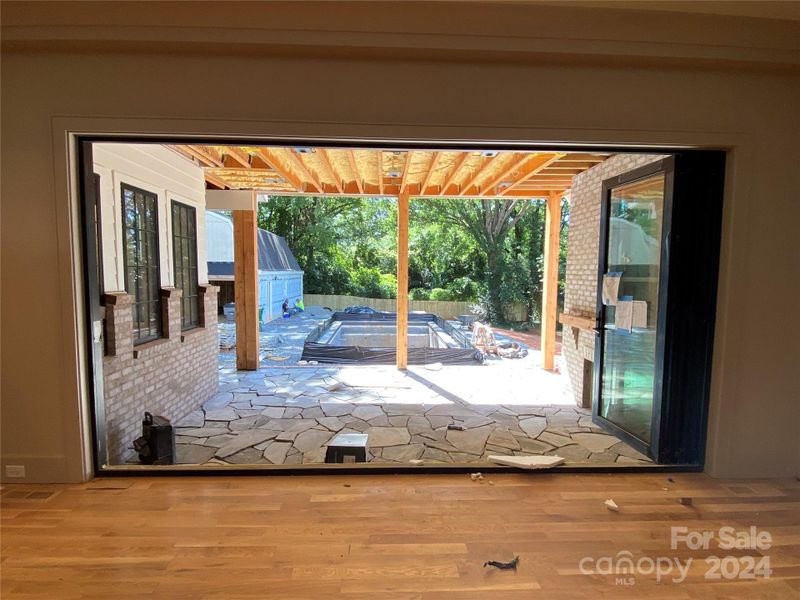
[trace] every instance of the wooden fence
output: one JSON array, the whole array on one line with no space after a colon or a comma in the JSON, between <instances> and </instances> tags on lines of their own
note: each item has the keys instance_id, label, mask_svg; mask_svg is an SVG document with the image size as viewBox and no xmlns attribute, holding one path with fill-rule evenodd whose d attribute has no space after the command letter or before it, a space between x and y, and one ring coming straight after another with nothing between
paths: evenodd
<instances>
[{"instance_id":1,"label":"wooden fence","mask_svg":"<svg viewBox=\"0 0 800 600\"><path fill-rule=\"evenodd\" d=\"M333 310L342 310L349 306L368 306L377 310L391 312L396 312L396 299L389 299L369 298L344 295L328 295L304 294L304 302L306 306L320 306L327 307ZM460 315L474 315L474 303L461 301L409 300L409 311L421 311L435 314L446 319L455 319ZM526 321L526 306L521 303L514 303L506 306L506 316L511 321Z\"/></svg>"}]
</instances>

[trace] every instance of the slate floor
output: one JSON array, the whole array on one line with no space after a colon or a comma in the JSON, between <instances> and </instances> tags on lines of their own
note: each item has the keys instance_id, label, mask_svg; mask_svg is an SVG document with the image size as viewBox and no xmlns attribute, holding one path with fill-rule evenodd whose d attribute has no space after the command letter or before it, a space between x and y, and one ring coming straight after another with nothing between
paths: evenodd
<instances>
[{"instance_id":1,"label":"slate floor","mask_svg":"<svg viewBox=\"0 0 800 600\"><path fill-rule=\"evenodd\" d=\"M420 459L427 463L481 463L491 454L515 455L554 454L565 457L568 463L612 464L643 464L651 461L616 438L600 431L591 421L590 412L567 403L563 395L550 404L533 388L518 389L507 370L491 366L426 368L413 366L404 374L391 367L288 367L266 367L254 373L222 368L220 392L200 409L176 423L178 463L187 464L303 464L324 462L326 443L337 434L363 432L369 435L369 462L402 463ZM543 390L555 388L548 377L561 378L536 369ZM508 367L518 372L517 382L526 383L532 370ZM460 425L464 431L448 429L448 425Z\"/></svg>"}]
</instances>

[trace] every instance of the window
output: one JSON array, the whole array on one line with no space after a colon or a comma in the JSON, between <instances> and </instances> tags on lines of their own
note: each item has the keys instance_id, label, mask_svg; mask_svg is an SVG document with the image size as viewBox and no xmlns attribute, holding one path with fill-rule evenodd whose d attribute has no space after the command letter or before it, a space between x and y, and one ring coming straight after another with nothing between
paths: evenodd
<instances>
[{"instance_id":1,"label":"window","mask_svg":"<svg viewBox=\"0 0 800 600\"><path fill-rule=\"evenodd\" d=\"M125 286L126 291L134 296L133 313L133 336L135 345L161 337L161 315L158 234L158 202L155 194L122 183L122 202L124 245Z\"/></svg>"},{"instance_id":2,"label":"window","mask_svg":"<svg viewBox=\"0 0 800 600\"><path fill-rule=\"evenodd\" d=\"M199 326L198 295L197 249L196 214L196 208L172 200L172 233L175 276L175 287L182 290L181 318L182 330Z\"/></svg>"}]
</instances>

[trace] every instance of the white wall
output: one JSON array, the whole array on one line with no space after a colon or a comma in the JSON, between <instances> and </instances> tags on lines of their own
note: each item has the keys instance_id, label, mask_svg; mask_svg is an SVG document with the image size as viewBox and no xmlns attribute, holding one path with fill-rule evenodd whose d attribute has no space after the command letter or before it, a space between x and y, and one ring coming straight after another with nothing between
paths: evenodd
<instances>
[{"instance_id":1,"label":"white wall","mask_svg":"<svg viewBox=\"0 0 800 600\"><path fill-rule=\"evenodd\" d=\"M94 143L93 148L94 172L100 176L100 193L105 292L125 291L123 243L121 224L121 184L125 183L156 194L158 198L158 218L161 286L167 287L174 286L174 267L172 243L172 228L171 205L172 200L196 207L197 227L198 283L203 284L207 282L205 202L205 184L202 170L174 152L158 144L136 144Z\"/></svg>"},{"instance_id":2,"label":"white wall","mask_svg":"<svg viewBox=\"0 0 800 600\"><path fill-rule=\"evenodd\" d=\"M207 260L211 262L234 262L234 229L232 219L215 211L208 210L204 212L204 217L207 234Z\"/></svg>"},{"instance_id":3,"label":"white wall","mask_svg":"<svg viewBox=\"0 0 800 600\"><path fill-rule=\"evenodd\" d=\"M793 476L800 472L800 378L798 372L800 273L797 228L800 218L800 101L798 24L767 20L680 14L655 17L645 11L586 10L519 3L320 3L299 11L296 3L242 3L230 11L221 3L104 3L3 3L2 109L2 272L2 464L27 464L29 481L75 481L86 477L87 429L80 429L88 411L81 286L75 167L68 153L68 132L239 136L349 137L354 139L493 140L712 147L729 150L709 425L707 471L718 476Z\"/></svg>"}]
</instances>

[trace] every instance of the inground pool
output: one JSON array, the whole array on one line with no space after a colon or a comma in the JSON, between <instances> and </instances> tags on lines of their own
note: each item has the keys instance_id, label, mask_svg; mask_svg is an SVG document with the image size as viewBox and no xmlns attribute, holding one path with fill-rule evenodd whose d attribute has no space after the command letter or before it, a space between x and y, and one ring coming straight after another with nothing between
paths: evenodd
<instances>
[{"instance_id":1,"label":"inground pool","mask_svg":"<svg viewBox=\"0 0 800 600\"><path fill-rule=\"evenodd\" d=\"M301 360L330 364L357 364L361 363L392 364L396 363L396 344L397 334L396 313L356 314L337 312L309 334L306 340ZM463 334L438 316L428 313L410 313L408 328L408 364L442 363L447 364L482 364L484 359L483 353L475 348Z\"/></svg>"}]
</instances>

